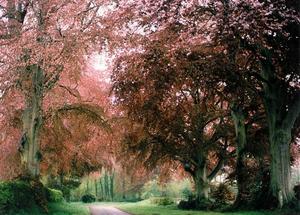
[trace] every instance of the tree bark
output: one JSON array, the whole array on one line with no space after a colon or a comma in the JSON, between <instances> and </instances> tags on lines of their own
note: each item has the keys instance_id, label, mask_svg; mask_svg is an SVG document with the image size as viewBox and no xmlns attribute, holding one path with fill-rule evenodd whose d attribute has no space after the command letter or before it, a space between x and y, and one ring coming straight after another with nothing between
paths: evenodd
<instances>
[{"instance_id":1,"label":"tree bark","mask_svg":"<svg viewBox=\"0 0 300 215\"><path fill-rule=\"evenodd\" d=\"M210 197L208 196L209 188L209 181L207 176L206 163L205 159L199 159L201 160L198 167L195 170L193 178L194 179L196 195L196 201L199 202L204 199L206 200Z\"/></svg>"},{"instance_id":2,"label":"tree bark","mask_svg":"<svg viewBox=\"0 0 300 215\"><path fill-rule=\"evenodd\" d=\"M245 149L247 141L246 135L245 118L243 111L240 107L233 105L231 109L231 115L234 122L236 137L237 148L236 173L237 186L238 190L237 196L234 205L236 207L244 206L247 202L246 198L248 193L246 189L245 183L247 183L247 174L245 174L245 170L244 159Z\"/></svg>"},{"instance_id":3,"label":"tree bark","mask_svg":"<svg viewBox=\"0 0 300 215\"><path fill-rule=\"evenodd\" d=\"M22 120L23 122L23 134L20 151L21 151L21 156L22 166L26 175L32 178L38 178L40 173L40 166L41 154L39 150L40 134L42 122L42 112L43 90L43 77L44 77L42 69L38 65L34 65L29 69L32 74L31 81L31 95L29 95L26 101L26 108L24 111Z\"/></svg>"},{"instance_id":4,"label":"tree bark","mask_svg":"<svg viewBox=\"0 0 300 215\"><path fill-rule=\"evenodd\" d=\"M288 203L293 199L293 195L291 183L291 179L290 156L290 147L289 145L291 141L291 130L287 129L276 129L270 133L271 145L271 154L272 158L271 165L271 189L274 196L276 196L280 207Z\"/></svg>"},{"instance_id":5,"label":"tree bark","mask_svg":"<svg viewBox=\"0 0 300 215\"><path fill-rule=\"evenodd\" d=\"M274 76L275 69L272 63L269 53L266 53L266 58L262 62L262 76L265 81L263 91L264 103L267 114L268 125L269 129L269 135L271 158L271 191L273 196L277 199L279 207L289 203L293 198L293 193L291 185L290 149L291 137L291 133L295 122L299 115L300 109L300 99L297 93L293 102L289 103L287 99L289 95L286 88L280 84L279 80Z\"/></svg>"}]
</instances>

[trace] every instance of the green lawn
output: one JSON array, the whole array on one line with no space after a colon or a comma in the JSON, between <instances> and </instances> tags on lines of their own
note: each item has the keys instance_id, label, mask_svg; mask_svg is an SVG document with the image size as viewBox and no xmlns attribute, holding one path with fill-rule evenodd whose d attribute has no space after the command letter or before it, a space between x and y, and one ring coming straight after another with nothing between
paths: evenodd
<instances>
[{"instance_id":1,"label":"green lawn","mask_svg":"<svg viewBox=\"0 0 300 215\"><path fill-rule=\"evenodd\" d=\"M49 205L49 214L54 215L88 215L90 214L87 206L81 203L53 203Z\"/></svg>"},{"instance_id":2,"label":"green lawn","mask_svg":"<svg viewBox=\"0 0 300 215\"><path fill-rule=\"evenodd\" d=\"M89 211L87 206L81 203L50 203L49 206L49 212L47 215L90 215ZM17 213L15 212L12 214L9 215L45 215L47 214L43 213L38 209L36 208L32 208L25 211L20 211Z\"/></svg>"},{"instance_id":3,"label":"green lawn","mask_svg":"<svg viewBox=\"0 0 300 215\"><path fill-rule=\"evenodd\" d=\"M96 203L93 205L114 206L118 208L123 211L127 212L134 215L274 215L274 212L256 212L252 211L234 212L223 213L217 212L196 211L184 210L180 210L175 206L158 206L148 203L150 202L146 200L141 202L135 203Z\"/></svg>"},{"instance_id":4,"label":"green lawn","mask_svg":"<svg viewBox=\"0 0 300 215\"><path fill-rule=\"evenodd\" d=\"M88 207L91 205L112 206L116 207L123 211L127 212L133 215L277 215L282 214L278 212L274 212L266 211L268 212L260 211L259 212L253 211L231 212L224 213L218 212L194 211L184 210L180 210L175 206L157 206L152 204L147 200L141 202L135 203L94 203L90 204L76 203L50 203L49 208L49 214L54 215L89 215L89 211ZM29 212L22 212L13 215L44 215L37 210L33 210Z\"/></svg>"}]
</instances>

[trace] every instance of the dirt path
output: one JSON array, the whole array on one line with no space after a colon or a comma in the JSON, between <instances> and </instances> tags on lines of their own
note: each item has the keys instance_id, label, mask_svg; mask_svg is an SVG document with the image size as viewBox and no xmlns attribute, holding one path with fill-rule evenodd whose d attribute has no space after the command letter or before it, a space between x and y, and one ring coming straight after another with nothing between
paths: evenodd
<instances>
[{"instance_id":1,"label":"dirt path","mask_svg":"<svg viewBox=\"0 0 300 215\"><path fill-rule=\"evenodd\" d=\"M91 214L92 215L131 215L127 213L126 213L115 208L111 206L98 206L94 205L96 206L91 206L89 207Z\"/></svg>"}]
</instances>

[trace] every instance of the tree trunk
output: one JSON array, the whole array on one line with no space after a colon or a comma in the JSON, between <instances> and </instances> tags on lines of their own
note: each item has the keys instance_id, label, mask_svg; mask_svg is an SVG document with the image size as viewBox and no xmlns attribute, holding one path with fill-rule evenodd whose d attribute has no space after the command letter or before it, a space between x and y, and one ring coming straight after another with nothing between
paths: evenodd
<instances>
[{"instance_id":1,"label":"tree trunk","mask_svg":"<svg viewBox=\"0 0 300 215\"><path fill-rule=\"evenodd\" d=\"M126 199L125 188L126 185L125 176L123 176L122 185L122 199L125 200Z\"/></svg>"},{"instance_id":2,"label":"tree trunk","mask_svg":"<svg viewBox=\"0 0 300 215\"><path fill-rule=\"evenodd\" d=\"M104 200L104 190L102 180L102 176L99 180L100 186L100 191L102 200Z\"/></svg>"},{"instance_id":3,"label":"tree trunk","mask_svg":"<svg viewBox=\"0 0 300 215\"><path fill-rule=\"evenodd\" d=\"M108 200L109 200L109 186L108 175L105 170L104 180L104 184L105 194L105 199Z\"/></svg>"},{"instance_id":4,"label":"tree trunk","mask_svg":"<svg viewBox=\"0 0 300 215\"><path fill-rule=\"evenodd\" d=\"M98 197L98 190L97 187L98 189L97 184L97 180L95 178L94 182L95 186L95 196Z\"/></svg>"},{"instance_id":5,"label":"tree trunk","mask_svg":"<svg viewBox=\"0 0 300 215\"><path fill-rule=\"evenodd\" d=\"M86 193L90 193L90 188L89 183L90 185L90 179L88 174L86 184Z\"/></svg>"},{"instance_id":6,"label":"tree trunk","mask_svg":"<svg viewBox=\"0 0 300 215\"><path fill-rule=\"evenodd\" d=\"M204 199L208 200L209 185L209 181L207 177L206 163L204 159L201 159L201 163L200 164L195 171L194 179L195 185L196 197L196 201L199 202Z\"/></svg>"},{"instance_id":7,"label":"tree trunk","mask_svg":"<svg viewBox=\"0 0 300 215\"><path fill-rule=\"evenodd\" d=\"M112 173L112 175L110 177L110 187L111 201L115 200L114 199L114 173Z\"/></svg>"},{"instance_id":8,"label":"tree trunk","mask_svg":"<svg viewBox=\"0 0 300 215\"><path fill-rule=\"evenodd\" d=\"M32 73L31 82L31 92L26 101L26 108L24 111L22 120L23 122L23 136L21 142L21 148L20 146L22 166L24 170L24 174L32 178L38 178L40 173L40 166L41 154L39 150L40 140L40 134L42 122L42 112L43 90L43 72L41 68L36 65L30 66L30 72Z\"/></svg>"},{"instance_id":9,"label":"tree trunk","mask_svg":"<svg viewBox=\"0 0 300 215\"><path fill-rule=\"evenodd\" d=\"M244 114L241 108L242 107L236 107L234 104L231 110L231 114L234 122L236 137L237 148L236 149L237 153L236 168L236 176L238 192L237 195L234 205L236 207L245 206L246 203L247 205L247 193L248 193L246 184L244 183L247 183L247 175L245 171L244 158L246 142L247 142L246 137L245 119Z\"/></svg>"},{"instance_id":10,"label":"tree trunk","mask_svg":"<svg viewBox=\"0 0 300 215\"><path fill-rule=\"evenodd\" d=\"M265 54L266 58L262 62L262 77L265 81L263 90L264 104L266 110L268 123L271 158L271 188L272 194L277 200L279 207L289 203L293 198L293 194L291 184L290 150L291 136L291 132L296 119L299 115L300 107L300 99L296 96L293 103L289 103L287 99L288 95L287 89L281 85L279 80L274 76L275 70L270 55L267 51Z\"/></svg>"},{"instance_id":11,"label":"tree trunk","mask_svg":"<svg viewBox=\"0 0 300 215\"><path fill-rule=\"evenodd\" d=\"M291 141L291 130L287 129L277 129L270 133L271 154L272 158L271 163L271 189L273 194L277 199L280 207L288 203L293 199L293 195L291 183L291 179L290 156L290 147L289 145Z\"/></svg>"}]
</instances>

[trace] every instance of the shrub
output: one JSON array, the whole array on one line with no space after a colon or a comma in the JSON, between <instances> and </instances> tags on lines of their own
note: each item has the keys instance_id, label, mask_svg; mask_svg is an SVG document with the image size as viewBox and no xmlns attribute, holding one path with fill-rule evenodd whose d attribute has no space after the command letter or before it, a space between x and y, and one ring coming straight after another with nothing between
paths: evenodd
<instances>
[{"instance_id":1,"label":"shrub","mask_svg":"<svg viewBox=\"0 0 300 215\"><path fill-rule=\"evenodd\" d=\"M50 202L60 202L64 201L63 195L62 191L54 189L52 189L48 188L47 191L47 200Z\"/></svg>"},{"instance_id":2,"label":"shrub","mask_svg":"<svg viewBox=\"0 0 300 215\"><path fill-rule=\"evenodd\" d=\"M204 198L198 201L196 201L196 209L199 210L210 210L214 208L216 204L214 203L210 200L208 199L204 199Z\"/></svg>"},{"instance_id":3,"label":"shrub","mask_svg":"<svg viewBox=\"0 0 300 215\"><path fill-rule=\"evenodd\" d=\"M183 200L179 202L178 207L180 209L188 210L192 209L203 210L210 210L214 207L214 203L207 199L195 200L197 199L190 199L186 201L184 200Z\"/></svg>"},{"instance_id":4,"label":"shrub","mask_svg":"<svg viewBox=\"0 0 300 215\"><path fill-rule=\"evenodd\" d=\"M221 184L213 190L211 196L215 199L216 203L222 203L220 204L226 203L230 201L233 201L235 197L234 193L230 190L229 186L223 183Z\"/></svg>"},{"instance_id":5,"label":"shrub","mask_svg":"<svg viewBox=\"0 0 300 215\"><path fill-rule=\"evenodd\" d=\"M155 198L151 198L150 202L153 204L159 205L160 206L165 206L174 204L174 203L173 199L172 199L168 197L159 197Z\"/></svg>"},{"instance_id":6,"label":"shrub","mask_svg":"<svg viewBox=\"0 0 300 215\"><path fill-rule=\"evenodd\" d=\"M144 199L148 199L149 198L162 196L162 188L159 184L157 180L154 180L147 182L143 187L142 195L140 196Z\"/></svg>"},{"instance_id":7,"label":"shrub","mask_svg":"<svg viewBox=\"0 0 300 215\"><path fill-rule=\"evenodd\" d=\"M196 209L196 200L188 199L190 200L183 200L179 202L178 207L179 209L186 210Z\"/></svg>"},{"instance_id":8,"label":"shrub","mask_svg":"<svg viewBox=\"0 0 300 215\"><path fill-rule=\"evenodd\" d=\"M81 201L85 203L89 203L94 202L96 201L96 197L92 194L86 194L82 196Z\"/></svg>"},{"instance_id":9,"label":"shrub","mask_svg":"<svg viewBox=\"0 0 300 215\"><path fill-rule=\"evenodd\" d=\"M186 199L188 200L193 198L194 196L192 190L188 187L186 187L182 189L181 192L181 196Z\"/></svg>"},{"instance_id":10,"label":"shrub","mask_svg":"<svg viewBox=\"0 0 300 215\"><path fill-rule=\"evenodd\" d=\"M14 211L20 209L24 209L37 206L36 205L35 200L33 195L34 191L29 183L21 181L12 181L8 182L1 182L0 185L0 213L7 213L10 211Z\"/></svg>"}]
</instances>

